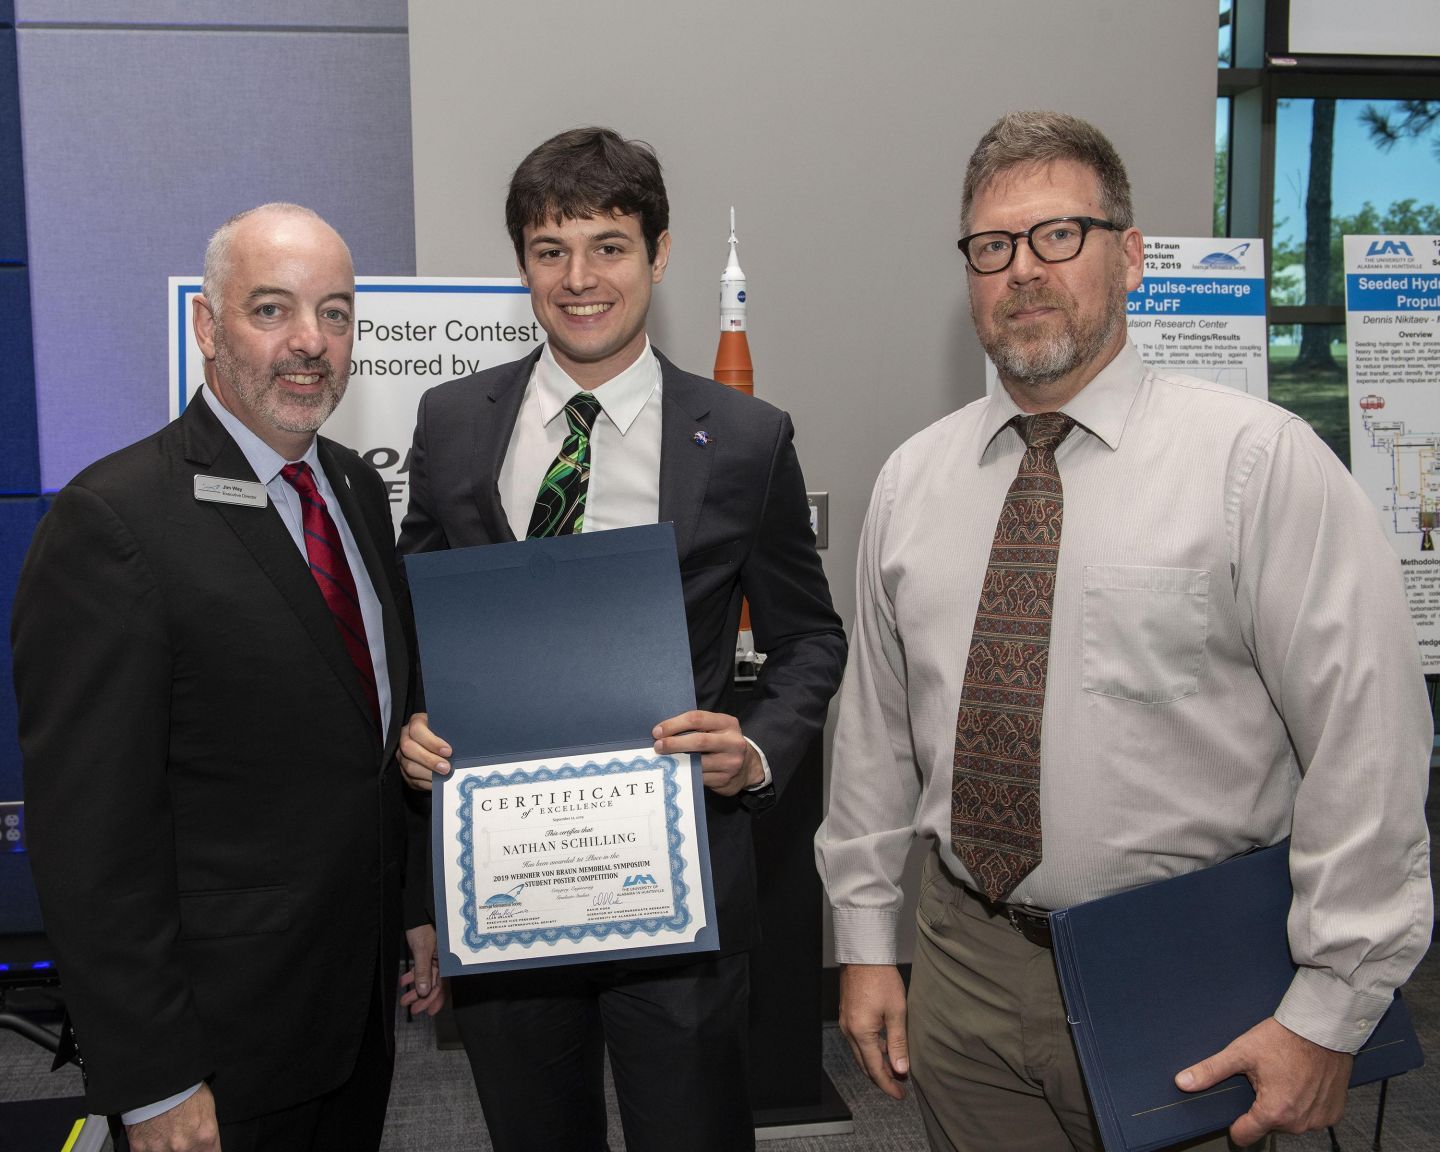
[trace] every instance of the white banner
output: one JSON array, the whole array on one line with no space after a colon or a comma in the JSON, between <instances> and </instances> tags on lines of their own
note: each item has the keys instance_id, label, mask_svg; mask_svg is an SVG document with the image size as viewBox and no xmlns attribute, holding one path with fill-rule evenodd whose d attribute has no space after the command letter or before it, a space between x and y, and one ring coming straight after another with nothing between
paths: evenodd
<instances>
[{"instance_id":1,"label":"white banner","mask_svg":"<svg viewBox=\"0 0 1440 1152\"><path fill-rule=\"evenodd\" d=\"M1343 238L1345 257L1351 471L1379 508L1382 524L1400 558L1411 612L1420 641L1425 672L1440 673L1440 558L1435 539L1440 526L1440 343L1440 236L1347 236Z\"/></svg>"},{"instance_id":2,"label":"white banner","mask_svg":"<svg viewBox=\"0 0 1440 1152\"><path fill-rule=\"evenodd\" d=\"M532 314L528 291L514 278L356 277L356 319L349 388L345 399L323 428L324 434L356 450L379 470L388 488L396 530L408 502L408 457L419 396L432 385L514 360L531 352L544 337ZM169 278L170 416L176 417L203 382L203 365L190 322L191 299L201 291L199 277Z\"/></svg>"}]
</instances>

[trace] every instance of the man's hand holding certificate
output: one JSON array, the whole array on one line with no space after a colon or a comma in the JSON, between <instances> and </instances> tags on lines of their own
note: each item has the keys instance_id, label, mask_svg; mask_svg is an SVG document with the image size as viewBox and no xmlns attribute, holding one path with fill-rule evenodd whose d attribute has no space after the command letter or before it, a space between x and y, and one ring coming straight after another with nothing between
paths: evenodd
<instances>
[{"instance_id":1,"label":"man's hand holding certificate","mask_svg":"<svg viewBox=\"0 0 1440 1152\"><path fill-rule=\"evenodd\" d=\"M430 711L412 716L399 746L402 769L416 787L436 785L432 827L442 974L715 948L703 786L727 795L765 782L764 763L731 716L694 710L688 646L672 533L667 524L615 531L421 555L408 560Z\"/></svg>"},{"instance_id":2,"label":"man's hand holding certificate","mask_svg":"<svg viewBox=\"0 0 1440 1152\"><path fill-rule=\"evenodd\" d=\"M742 736L737 718L729 714L694 710L656 724L651 734L655 738L654 753L673 755L687 753L701 754L704 787L723 795L732 795L744 789L757 787L765 783L765 766L754 746ZM398 755L403 773L411 786L423 791L431 791L433 775L449 775L452 747L428 728L428 715L422 712L412 715L402 734Z\"/></svg>"}]
</instances>

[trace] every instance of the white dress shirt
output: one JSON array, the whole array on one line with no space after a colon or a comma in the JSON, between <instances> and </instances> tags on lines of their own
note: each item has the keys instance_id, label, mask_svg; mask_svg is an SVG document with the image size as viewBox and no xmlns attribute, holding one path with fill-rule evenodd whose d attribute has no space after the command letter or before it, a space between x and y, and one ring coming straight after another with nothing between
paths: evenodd
<instances>
[{"instance_id":1,"label":"white dress shirt","mask_svg":"<svg viewBox=\"0 0 1440 1152\"><path fill-rule=\"evenodd\" d=\"M1130 344L1063 409L1079 424L1056 451L1064 501L1041 745L1042 861L1011 898L1051 910L1193 870L1292 835L1290 942L1299 971L1277 1014L1282 1025L1328 1048L1357 1049L1428 946L1432 916L1424 801L1432 736L1431 716L1396 556L1380 531L1376 507L1304 421L1278 407L1212 383L1150 371ZM1024 450L1020 434L1005 424L1020 411L1004 391L953 413L901 445L876 483L859 548L856 625L839 708L828 815L817 836L817 856L834 910L837 958L843 963L893 963L904 857L915 835L932 838L951 873L969 879L951 844L950 819L955 727L972 627L999 510Z\"/></svg>"},{"instance_id":2,"label":"white dress shirt","mask_svg":"<svg viewBox=\"0 0 1440 1152\"><path fill-rule=\"evenodd\" d=\"M601 407L590 436L590 474L581 533L656 523L659 519L659 496L662 420L662 371L647 338L641 354L629 367L591 391ZM563 407L581 388L557 363L547 342L531 373L500 472L499 491L508 522L517 540L525 540L540 486L569 433ZM774 779L764 751L746 736L762 762L763 778L751 791L767 787Z\"/></svg>"},{"instance_id":3,"label":"white dress shirt","mask_svg":"<svg viewBox=\"0 0 1440 1152\"><path fill-rule=\"evenodd\" d=\"M592 391L601 408L590 436L590 474L582 533L658 522L662 411L662 373L647 339L643 351L633 364ZM547 343L532 371L501 469L499 481L502 503L516 539L525 539L539 488L570 431L563 413L566 403L582 388L558 365Z\"/></svg>"}]
</instances>

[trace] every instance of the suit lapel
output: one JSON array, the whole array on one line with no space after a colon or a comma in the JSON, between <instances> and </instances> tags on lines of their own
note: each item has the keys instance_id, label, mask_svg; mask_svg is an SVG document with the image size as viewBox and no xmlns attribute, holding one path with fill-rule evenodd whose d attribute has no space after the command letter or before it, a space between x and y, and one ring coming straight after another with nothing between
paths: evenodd
<instances>
[{"instance_id":1,"label":"suit lapel","mask_svg":"<svg viewBox=\"0 0 1440 1152\"><path fill-rule=\"evenodd\" d=\"M209 505L246 548L265 577L270 580L312 640L323 659L346 688L372 731L369 706L325 600L277 510L216 503ZM187 460L210 474L259 482L243 452L221 425L203 398L195 397L182 414L186 434L185 447Z\"/></svg>"},{"instance_id":2,"label":"suit lapel","mask_svg":"<svg viewBox=\"0 0 1440 1152\"><path fill-rule=\"evenodd\" d=\"M393 738L404 719L405 694L409 675L406 644L396 605L397 592L388 576L388 570L379 550L382 545L393 550L391 522L377 524L353 492L345 467L331 443L322 437L318 441L318 453L341 511L355 541L381 608L384 646L391 699L390 715L387 731ZM352 695L368 716L369 707L346 652L346 666L350 674L346 682Z\"/></svg>"},{"instance_id":3,"label":"suit lapel","mask_svg":"<svg viewBox=\"0 0 1440 1152\"><path fill-rule=\"evenodd\" d=\"M492 382L480 396L474 433L475 452L473 469L475 498L482 524L492 542L507 542L515 540L500 494L499 481L504 460L532 371L544 345L513 366L513 371Z\"/></svg>"},{"instance_id":4,"label":"suit lapel","mask_svg":"<svg viewBox=\"0 0 1440 1152\"><path fill-rule=\"evenodd\" d=\"M711 406L702 391L657 351L662 371L662 436L659 493L659 520L674 523L678 556L682 561L689 553L708 484L714 451L697 445L694 438L697 432L705 430L702 422L709 413Z\"/></svg>"}]
</instances>

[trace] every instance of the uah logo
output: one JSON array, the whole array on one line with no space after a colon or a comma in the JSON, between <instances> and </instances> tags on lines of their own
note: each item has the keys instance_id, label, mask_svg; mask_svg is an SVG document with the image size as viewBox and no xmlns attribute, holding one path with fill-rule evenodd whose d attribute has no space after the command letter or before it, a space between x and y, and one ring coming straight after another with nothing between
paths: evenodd
<instances>
[{"instance_id":1,"label":"uah logo","mask_svg":"<svg viewBox=\"0 0 1440 1152\"><path fill-rule=\"evenodd\" d=\"M632 887L645 885L656 886L658 882L649 874L634 874L626 877L623 883L623 888L628 889Z\"/></svg>"},{"instance_id":2,"label":"uah logo","mask_svg":"<svg viewBox=\"0 0 1440 1152\"><path fill-rule=\"evenodd\" d=\"M1367 250L1366 256L1395 255L1411 256L1412 252L1405 241L1391 240L1373 240Z\"/></svg>"},{"instance_id":3,"label":"uah logo","mask_svg":"<svg viewBox=\"0 0 1440 1152\"><path fill-rule=\"evenodd\" d=\"M1213 252L1205 256L1199 261L1198 266L1204 268L1241 268L1241 260L1250 246L1248 241L1233 248L1227 252Z\"/></svg>"}]
</instances>

